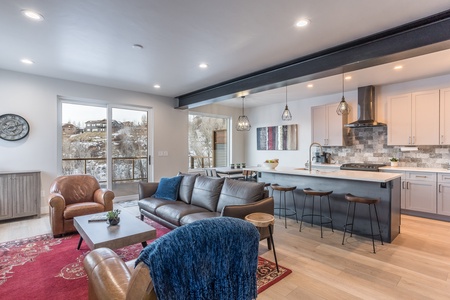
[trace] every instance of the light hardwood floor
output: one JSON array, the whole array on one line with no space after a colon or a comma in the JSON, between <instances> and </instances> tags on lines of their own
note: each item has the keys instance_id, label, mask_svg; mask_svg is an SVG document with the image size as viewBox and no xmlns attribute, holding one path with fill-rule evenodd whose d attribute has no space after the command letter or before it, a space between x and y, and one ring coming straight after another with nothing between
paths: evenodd
<instances>
[{"instance_id":1,"label":"light hardwood floor","mask_svg":"<svg viewBox=\"0 0 450 300\"><path fill-rule=\"evenodd\" d=\"M341 245L342 231L332 233L330 229L324 229L324 239L320 238L320 228L307 226L299 232L298 224L293 220L289 220L287 229L284 228L284 223L277 218L275 229L275 243L279 264L293 270L291 274L259 295L258 299L372 299L450 299L450 223L402 215L402 232L392 243L376 244L377 254L372 254L371 239L355 236L347 238L345 245ZM0 223L0 242L41 234L49 233L48 216L44 215L42 218L8 222ZM273 253L267 250L266 242L260 244L260 254L273 262ZM137 207L124 208L130 212L138 214Z\"/></svg>"}]
</instances>

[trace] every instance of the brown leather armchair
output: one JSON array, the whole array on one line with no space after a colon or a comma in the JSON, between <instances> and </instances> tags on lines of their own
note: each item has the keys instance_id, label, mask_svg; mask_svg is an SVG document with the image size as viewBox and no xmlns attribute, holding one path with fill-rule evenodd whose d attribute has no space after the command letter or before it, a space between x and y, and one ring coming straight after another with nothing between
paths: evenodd
<instances>
[{"instance_id":1,"label":"brown leather armchair","mask_svg":"<svg viewBox=\"0 0 450 300\"><path fill-rule=\"evenodd\" d=\"M67 233L76 232L73 222L73 217L113 210L113 205L114 193L106 189L101 189L97 180L92 175L68 175L56 178L50 188L50 194L48 199L49 207L49 215L52 232L54 237Z\"/></svg>"}]
</instances>

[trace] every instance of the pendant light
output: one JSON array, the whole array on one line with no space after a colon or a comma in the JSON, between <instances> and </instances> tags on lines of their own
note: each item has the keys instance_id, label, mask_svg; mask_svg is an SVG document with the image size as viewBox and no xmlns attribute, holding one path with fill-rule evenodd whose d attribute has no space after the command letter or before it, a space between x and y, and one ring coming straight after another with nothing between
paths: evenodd
<instances>
[{"instance_id":1,"label":"pendant light","mask_svg":"<svg viewBox=\"0 0 450 300\"><path fill-rule=\"evenodd\" d=\"M292 116L287 104L287 84L286 87L286 103L285 108L282 114L282 120L284 121L288 121L292 120Z\"/></svg>"},{"instance_id":2,"label":"pendant light","mask_svg":"<svg viewBox=\"0 0 450 300\"><path fill-rule=\"evenodd\" d=\"M242 115L239 116L237 123L236 130L239 131L249 131L251 127L248 117L244 114L244 100L245 96L242 96Z\"/></svg>"},{"instance_id":3,"label":"pendant light","mask_svg":"<svg viewBox=\"0 0 450 300\"><path fill-rule=\"evenodd\" d=\"M344 92L344 73L342 73L342 98L336 110L337 114L340 115L347 115L351 112L351 108L349 104L345 101Z\"/></svg>"}]
</instances>

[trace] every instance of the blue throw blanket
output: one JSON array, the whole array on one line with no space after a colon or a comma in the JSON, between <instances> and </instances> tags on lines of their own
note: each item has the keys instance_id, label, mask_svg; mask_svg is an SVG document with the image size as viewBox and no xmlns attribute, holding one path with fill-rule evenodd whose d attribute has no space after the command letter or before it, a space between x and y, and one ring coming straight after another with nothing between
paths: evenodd
<instances>
[{"instance_id":1,"label":"blue throw blanket","mask_svg":"<svg viewBox=\"0 0 450 300\"><path fill-rule=\"evenodd\" d=\"M155 290L158 299L182 300L221 299L240 300L253 299L257 298L257 286L256 277L258 257L259 234L255 226L241 219L225 217L218 217L198 221L180 227L161 237L141 251L136 263L143 262L149 267Z\"/></svg>"}]
</instances>

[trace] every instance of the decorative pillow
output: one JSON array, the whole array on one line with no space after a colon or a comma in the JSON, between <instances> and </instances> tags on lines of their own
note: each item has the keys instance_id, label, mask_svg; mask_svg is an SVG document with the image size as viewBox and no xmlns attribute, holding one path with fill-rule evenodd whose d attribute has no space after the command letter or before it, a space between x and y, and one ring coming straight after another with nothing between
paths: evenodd
<instances>
[{"instance_id":1,"label":"decorative pillow","mask_svg":"<svg viewBox=\"0 0 450 300\"><path fill-rule=\"evenodd\" d=\"M184 176L176 176L171 178L167 178L163 177L160 181L156 192L152 197L157 198L169 200L177 200L180 184L183 177Z\"/></svg>"}]
</instances>

